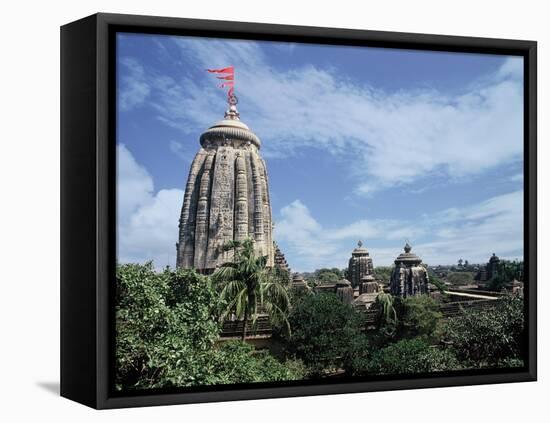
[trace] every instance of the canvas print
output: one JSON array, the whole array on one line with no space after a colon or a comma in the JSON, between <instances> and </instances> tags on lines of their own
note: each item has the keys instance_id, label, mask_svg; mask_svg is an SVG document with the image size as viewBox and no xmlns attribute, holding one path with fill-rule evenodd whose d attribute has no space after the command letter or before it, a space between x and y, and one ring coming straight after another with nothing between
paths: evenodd
<instances>
[{"instance_id":1,"label":"canvas print","mask_svg":"<svg viewBox=\"0 0 550 423\"><path fill-rule=\"evenodd\" d=\"M516 371L525 369L523 126L524 62L519 56L144 34L119 32L116 36L116 147L117 247L114 356L114 388L116 392L199 389L272 384L325 383L499 371Z\"/></svg>"}]
</instances>

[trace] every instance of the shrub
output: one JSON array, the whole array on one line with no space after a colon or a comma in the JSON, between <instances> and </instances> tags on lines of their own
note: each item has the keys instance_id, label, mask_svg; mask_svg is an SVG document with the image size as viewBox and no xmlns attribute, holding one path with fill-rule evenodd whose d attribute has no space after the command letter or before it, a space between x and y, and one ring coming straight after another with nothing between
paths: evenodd
<instances>
[{"instance_id":1,"label":"shrub","mask_svg":"<svg viewBox=\"0 0 550 423\"><path fill-rule=\"evenodd\" d=\"M517 366L517 360L522 360L524 356L524 304L522 295L501 298L496 306L490 310L472 311L450 320L447 324L445 338L455 350L458 357L474 367L507 365L511 360L515 360Z\"/></svg>"},{"instance_id":2,"label":"shrub","mask_svg":"<svg viewBox=\"0 0 550 423\"><path fill-rule=\"evenodd\" d=\"M152 388L176 385L181 386L205 382L203 371L208 355L218 337L220 327L215 318L215 295L208 279L191 270L168 270L158 273L154 271L152 263L142 265L130 264L117 266L116 327L116 361L117 365L116 382L119 389L136 388Z\"/></svg>"},{"instance_id":3,"label":"shrub","mask_svg":"<svg viewBox=\"0 0 550 423\"><path fill-rule=\"evenodd\" d=\"M432 346L422 339L416 338L401 340L373 353L366 368L360 373L379 374L395 374L422 373L455 370L460 368L459 363L451 351Z\"/></svg>"},{"instance_id":4,"label":"shrub","mask_svg":"<svg viewBox=\"0 0 550 423\"><path fill-rule=\"evenodd\" d=\"M312 375L323 375L325 370L339 368L343 364L347 352L355 337L360 336L361 330L362 316L351 307L340 302L334 294L318 294L304 297L293 309L289 318L291 329L291 335L285 338L288 352L303 360Z\"/></svg>"},{"instance_id":5,"label":"shrub","mask_svg":"<svg viewBox=\"0 0 550 423\"><path fill-rule=\"evenodd\" d=\"M298 360L289 360L283 363L277 360L266 351L255 351L251 345L238 341L230 341L225 343L220 347L216 356L213 370L213 374L216 375L217 383L227 384L278 381L298 380L303 379L306 372L304 365Z\"/></svg>"},{"instance_id":6,"label":"shrub","mask_svg":"<svg viewBox=\"0 0 550 423\"><path fill-rule=\"evenodd\" d=\"M440 335L440 323L442 316L440 312L438 303L428 295L422 295L420 296L408 297L402 300L398 306L400 325L400 337L412 338L419 336L432 340L437 339Z\"/></svg>"},{"instance_id":7,"label":"shrub","mask_svg":"<svg viewBox=\"0 0 550 423\"><path fill-rule=\"evenodd\" d=\"M151 263L143 265L130 264L117 266L116 327L116 386L118 390L159 388L231 383L261 382L300 379L305 372L303 365L297 361L281 363L266 352L255 352L253 347L241 342L232 342L218 345L220 326L217 314L218 296L211 285L210 279L191 270L174 270L166 269L162 272L155 272Z\"/></svg>"}]
</instances>

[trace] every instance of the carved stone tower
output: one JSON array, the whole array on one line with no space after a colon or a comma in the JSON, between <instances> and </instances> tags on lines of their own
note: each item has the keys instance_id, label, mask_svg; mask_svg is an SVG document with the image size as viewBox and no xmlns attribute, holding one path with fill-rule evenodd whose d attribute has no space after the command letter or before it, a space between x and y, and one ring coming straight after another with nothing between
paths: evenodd
<instances>
[{"instance_id":1,"label":"carved stone tower","mask_svg":"<svg viewBox=\"0 0 550 423\"><path fill-rule=\"evenodd\" d=\"M359 240L357 248L354 249L348 265L348 278L351 283L353 288L359 287L361 283L362 277L373 274L373 263L371 258L367 249L363 247L363 242Z\"/></svg>"},{"instance_id":2,"label":"carved stone tower","mask_svg":"<svg viewBox=\"0 0 550 423\"><path fill-rule=\"evenodd\" d=\"M254 241L256 254L268 256L267 266L274 266L274 249L272 235L272 217L268 186L268 180L265 162L260 156L259 151L261 144L260 140L241 120L234 101L226 112L224 119L216 123L201 135L200 140L201 147L191 165L185 191L179 225L179 239L177 245L177 268L194 268L203 273L210 273L223 263L232 260L232 251L223 251L223 246L229 241L249 238Z\"/></svg>"},{"instance_id":3,"label":"carved stone tower","mask_svg":"<svg viewBox=\"0 0 550 423\"><path fill-rule=\"evenodd\" d=\"M411 252L412 247L407 243L404 247L404 252L399 255L395 260L395 267L392 273L390 283L390 290L392 295L404 297L421 295L429 293L429 280L426 268L422 264L422 259L415 254Z\"/></svg>"}]
</instances>

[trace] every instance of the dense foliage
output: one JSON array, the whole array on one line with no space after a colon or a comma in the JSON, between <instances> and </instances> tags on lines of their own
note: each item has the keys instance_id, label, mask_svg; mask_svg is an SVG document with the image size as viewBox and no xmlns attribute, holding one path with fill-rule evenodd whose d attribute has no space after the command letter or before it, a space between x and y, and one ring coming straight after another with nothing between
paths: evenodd
<instances>
[{"instance_id":1,"label":"dense foliage","mask_svg":"<svg viewBox=\"0 0 550 423\"><path fill-rule=\"evenodd\" d=\"M289 353L301 359L308 367L311 374L318 375L336 369L342 366L351 345L356 337L361 336L362 316L350 306L343 304L334 294L319 294L304 297L302 301L293 308L289 318L292 331L291 335L285 339Z\"/></svg>"},{"instance_id":2,"label":"dense foliage","mask_svg":"<svg viewBox=\"0 0 550 423\"><path fill-rule=\"evenodd\" d=\"M121 265L117 267L116 340L116 358L117 366L116 383L117 389L142 389L200 385L302 379L304 373L303 366L297 361L280 362L266 353L256 354L251 346L241 343L219 343L220 326L218 316L219 297L210 279L190 270L175 270L166 269L162 272L155 272L151 263L144 265Z\"/></svg>"},{"instance_id":3,"label":"dense foliage","mask_svg":"<svg viewBox=\"0 0 550 423\"><path fill-rule=\"evenodd\" d=\"M422 295L420 296L408 297L400 301L398 306L400 326L399 326L401 338L409 338L422 337L429 341L433 341L438 339L440 334L439 332L442 315L439 309L438 303L428 295Z\"/></svg>"},{"instance_id":4,"label":"dense foliage","mask_svg":"<svg viewBox=\"0 0 550 423\"><path fill-rule=\"evenodd\" d=\"M364 373L371 374L393 374L422 373L455 370L460 367L459 363L452 351L432 346L427 342L420 338L415 338L411 339L404 339L394 343L380 350L375 351L370 358L365 369L355 373L360 374Z\"/></svg>"},{"instance_id":5,"label":"dense foliage","mask_svg":"<svg viewBox=\"0 0 550 423\"><path fill-rule=\"evenodd\" d=\"M501 260L498 264L496 269L496 273L487 283L487 289L494 291L500 291L504 288L515 279L519 281L523 281L523 261L515 261Z\"/></svg>"},{"instance_id":6,"label":"dense foliage","mask_svg":"<svg viewBox=\"0 0 550 423\"><path fill-rule=\"evenodd\" d=\"M376 276L376 278L388 285L390 282L391 275L394 269L394 266L378 266L374 268L374 273Z\"/></svg>"},{"instance_id":7,"label":"dense foliage","mask_svg":"<svg viewBox=\"0 0 550 423\"><path fill-rule=\"evenodd\" d=\"M173 385L182 386L196 384L211 383L210 376L205 371L208 367L207 357L217 339L220 327L215 318L216 299L215 292L207 279L191 270L165 271L158 273L154 271L152 264L142 265L122 265L117 268L117 293L116 316L117 337L116 341L117 381L118 387L153 388Z\"/></svg>"},{"instance_id":8,"label":"dense foliage","mask_svg":"<svg viewBox=\"0 0 550 423\"><path fill-rule=\"evenodd\" d=\"M378 310L377 325L367 331L364 314L343 303L333 294L291 290L287 275L281 275L266 267L265 259L254 254L252 243L245 242L227 246L234 249L235 261L222 266L212 277L201 275L193 270L171 270L155 271L151 263L143 265L128 264L117 266L116 325L116 389L143 389L216 384L231 384L291 380L348 375L410 374L487 367L514 367L523 365L524 349L524 305L522 296L507 296L496 302L494 307L478 311L467 309L458 316L444 320L436 301L427 295L402 299L383 292L379 294L373 307ZM283 348L274 355L268 350L258 350L246 342L220 340L222 321L230 314L239 318L254 320L261 312L268 312ZM317 274L329 278L336 277L338 269L321 269Z\"/></svg>"},{"instance_id":9,"label":"dense foliage","mask_svg":"<svg viewBox=\"0 0 550 423\"><path fill-rule=\"evenodd\" d=\"M237 341L230 341L223 344L213 356L214 360L211 364L212 371L218 378L218 383L226 384L259 382L278 381L299 380L304 378L306 373L305 368L301 361L297 360L288 360L282 364L266 351L255 351L254 347L243 342Z\"/></svg>"},{"instance_id":10,"label":"dense foliage","mask_svg":"<svg viewBox=\"0 0 550 423\"><path fill-rule=\"evenodd\" d=\"M445 337L447 341L456 352L457 356L470 367L499 366L508 363L514 363L521 366L521 359L524 355L524 311L523 296L510 296L500 300L493 309L481 311L471 311L455 318L451 319L447 325Z\"/></svg>"}]
</instances>

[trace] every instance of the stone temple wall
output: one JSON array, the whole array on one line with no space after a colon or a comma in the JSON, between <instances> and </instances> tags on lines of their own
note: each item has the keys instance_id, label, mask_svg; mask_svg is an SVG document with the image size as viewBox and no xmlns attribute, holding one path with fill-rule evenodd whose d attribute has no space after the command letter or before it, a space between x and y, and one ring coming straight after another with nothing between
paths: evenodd
<instances>
[{"instance_id":1,"label":"stone temple wall","mask_svg":"<svg viewBox=\"0 0 550 423\"><path fill-rule=\"evenodd\" d=\"M259 153L260 141L234 114L226 113L226 118L207 130L201 137L201 147L193 160L188 177L179 224L179 238L177 246L177 268L195 268L204 273L210 273L218 266L232 259L232 251L223 251L223 247L228 241L250 239L255 241L256 254L268 256L268 266L274 266L274 251L272 235L272 218L266 166Z\"/></svg>"}]
</instances>

